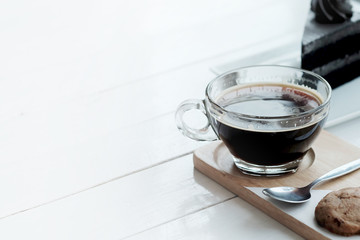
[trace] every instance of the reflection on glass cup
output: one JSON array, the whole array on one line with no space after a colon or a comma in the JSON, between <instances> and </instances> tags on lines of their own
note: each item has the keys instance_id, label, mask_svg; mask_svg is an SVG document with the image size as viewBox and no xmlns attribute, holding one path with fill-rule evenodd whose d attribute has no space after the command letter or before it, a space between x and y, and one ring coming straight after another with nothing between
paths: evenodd
<instances>
[{"instance_id":1,"label":"reflection on glass cup","mask_svg":"<svg viewBox=\"0 0 360 240\"><path fill-rule=\"evenodd\" d=\"M301 160L319 134L328 114L331 95L331 88L325 79L314 73L300 69L282 66L252 66L236 69L221 75L210 82L206 89L204 100L187 100L180 104L176 112L176 123L180 131L189 138L208 141L221 139L233 156L235 165L246 174L272 176L296 171ZM202 111L208 120L207 125L200 129L193 128L184 119L184 114L188 111L195 109Z\"/></svg>"}]
</instances>

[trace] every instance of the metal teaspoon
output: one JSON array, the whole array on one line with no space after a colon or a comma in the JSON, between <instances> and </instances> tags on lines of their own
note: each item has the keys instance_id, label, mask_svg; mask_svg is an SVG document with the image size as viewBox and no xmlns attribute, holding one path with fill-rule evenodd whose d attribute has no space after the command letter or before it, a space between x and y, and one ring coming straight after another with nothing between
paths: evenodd
<instances>
[{"instance_id":1,"label":"metal teaspoon","mask_svg":"<svg viewBox=\"0 0 360 240\"><path fill-rule=\"evenodd\" d=\"M356 170L360 168L360 159L358 159L332 170L324 175L315 180L308 185L307 186L298 188L294 187L276 187L263 189L263 194L274 199L285 202L294 203L301 203L307 201L312 197L310 191L314 186L326 181L342 176Z\"/></svg>"}]
</instances>

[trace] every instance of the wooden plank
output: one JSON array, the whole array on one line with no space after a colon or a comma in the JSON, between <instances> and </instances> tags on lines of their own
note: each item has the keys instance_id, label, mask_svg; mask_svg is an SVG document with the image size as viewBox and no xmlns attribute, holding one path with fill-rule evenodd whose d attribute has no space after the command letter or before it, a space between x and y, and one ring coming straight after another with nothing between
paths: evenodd
<instances>
[{"instance_id":1,"label":"wooden plank","mask_svg":"<svg viewBox=\"0 0 360 240\"><path fill-rule=\"evenodd\" d=\"M202 174L194 170L192 162L192 155L183 157L122 178L57 201L1 219L0 234L0 239L121 239L174 220L199 211L234 197L234 195ZM21 225L21 231L18 230Z\"/></svg>"},{"instance_id":2,"label":"wooden plank","mask_svg":"<svg viewBox=\"0 0 360 240\"><path fill-rule=\"evenodd\" d=\"M12 140L2 144L3 148L0 154L2 165L0 169L0 186L3 192L0 208L0 217L24 210L88 188L147 168L182 155L186 153L191 153L195 148L205 144L188 139L181 135L174 124L174 114L169 114L159 118L154 119L135 126L116 129L109 133L103 134L95 131L86 137L81 134L76 140L71 138L71 128L67 129L61 122L56 126L47 129L41 129L43 121L39 122L39 126L33 126L34 122L26 121L28 125L24 125L23 132L14 131ZM39 120L35 117L34 121Z\"/></svg>"},{"instance_id":3,"label":"wooden plank","mask_svg":"<svg viewBox=\"0 0 360 240\"><path fill-rule=\"evenodd\" d=\"M278 221L307 239L311 238L320 239L328 239L305 223L301 222L277 208L272 204L251 191L246 187L257 187L292 186L305 186L316 178L335 168L360 157L360 149L352 145L347 143L327 132L323 131L313 147L316 156L314 161L307 160L300 169L296 173L280 177L267 178L265 177L252 177L241 173L234 165L231 157L225 146L221 143L215 143L201 148L194 153L194 164L197 169L253 205L266 213ZM360 176L360 171L357 171L318 186L315 189L321 189L334 190L346 187L354 186L358 186L356 183Z\"/></svg>"}]
</instances>

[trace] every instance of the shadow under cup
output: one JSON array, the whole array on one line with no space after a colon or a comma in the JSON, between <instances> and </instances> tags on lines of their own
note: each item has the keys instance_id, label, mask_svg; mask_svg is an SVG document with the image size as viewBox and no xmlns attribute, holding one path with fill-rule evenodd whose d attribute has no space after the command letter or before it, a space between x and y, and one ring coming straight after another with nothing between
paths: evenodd
<instances>
[{"instance_id":1,"label":"shadow under cup","mask_svg":"<svg viewBox=\"0 0 360 240\"><path fill-rule=\"evenodd\" d=\"M177 115L178 127L185 135L197 140L209 140L210 136L204 139L205 133L209 134L211 126L217 138L222 140L233 156L235 165L246 174L273 176L296 171L303 157L308 151L319 134L328 114L331 94L331 87L320 75L300 69L280 66L254 66L234 70L219 76L209 83L206 90L206 98L195 106L188 102L185 110L184 103L178 107ZM183 121L181 115L189 109L199 109L207 116L209 124L200 130L192 129L187 125L182 125Z\"/></svg>"}]
</instances>

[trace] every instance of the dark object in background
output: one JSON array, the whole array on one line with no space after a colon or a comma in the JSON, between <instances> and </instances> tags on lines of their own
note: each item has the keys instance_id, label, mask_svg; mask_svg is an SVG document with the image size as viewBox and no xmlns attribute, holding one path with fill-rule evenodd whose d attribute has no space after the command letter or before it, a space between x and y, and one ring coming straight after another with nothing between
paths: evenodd
<instances>
[{"instance_id":1,"label":"dark object in background","mask_svg":"<svg viewBox=\"0 0 360 240\"><path fill-rule=\"evenodd\" d=\"M359 76L360 76L360 14L351 12L352 7L348 1L334 0L313 0L311 4L311 11L309 12L305 27L302 41L301 68L312 71L324 77L330 84L333 89Z\"/></svg>"}]
</instances>

